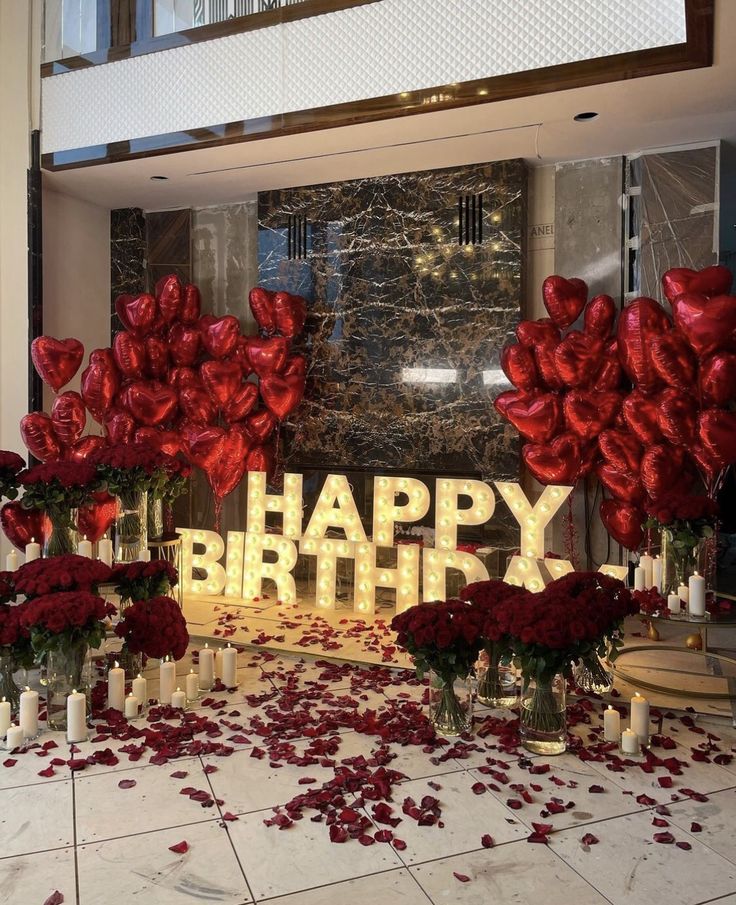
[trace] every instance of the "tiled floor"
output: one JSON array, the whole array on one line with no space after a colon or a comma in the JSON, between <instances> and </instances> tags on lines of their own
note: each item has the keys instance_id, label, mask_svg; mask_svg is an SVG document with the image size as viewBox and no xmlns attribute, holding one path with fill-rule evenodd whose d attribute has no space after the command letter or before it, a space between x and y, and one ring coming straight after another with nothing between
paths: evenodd
<instances>
[{"instance_id":1,"label":"tiled floor","mask_svg":"<svg viewBox=\"0 0 736 905\"><path fill-rule=\"evenodd\" d=\"M392 832L407 845L331 843L328 826L311 810L285 830L263 824L279 805L336 779L346 758L353 769L378 750L382 739L342 725L327 734L331 754L315 756L314 721L279 721L278 714L296 715L372 710L388 721L395 708L421 699L422 689L407 683L410 674L338 667L250 650L239 655L239 690L209 694L193 712L211 720L194 741L223 743L221 754L199 753L152 765L150 746L137 761L128 756L141 739L109 738L84 743L73 753L58 734L44 732L37 747L24 753L0 755L0 905L41 905L58 889L67 905L109 905L273 902L282 905L440 905L568 905L691 905L736 903L736 757L736 730L711 716L692 719L674 711L663 716L662 734L672 740L657 756L681 761L681 776L661 767L646 773L639 765L623 768L593 751L594 760L577 752L545 760L498 748L494 733L472 739L478 750L425 751L422 744L388 744L388 767L407 777L393 788L391 806L401 821ZM439 800L439 823L422 826L401 811L406 797L419 801L428 794ZM601 703L593 700L589 723L571 727L578 738L598 742ZM345 792L345 805L372 819L372 801L356 789ZM527 842L536 822L552 825L547 845ZM111 754L78 770L79 762L107 748ZM667 830L674 841L657 843L654 834ZM38 776L56 758L53 777ZM204 803L190 797L192 790L203 791ZM186 726L179 718L168 718L168 726ZM141 718L133 730L155 725ZM490 835L494 846L484 848L481 838ZM479 720L501 715L481 710ZM184 854L170 849L186 841ZM376 823L368 833L387 827ZM39 747L54 740L59 747Z\"/></svg>"}]
</instances>

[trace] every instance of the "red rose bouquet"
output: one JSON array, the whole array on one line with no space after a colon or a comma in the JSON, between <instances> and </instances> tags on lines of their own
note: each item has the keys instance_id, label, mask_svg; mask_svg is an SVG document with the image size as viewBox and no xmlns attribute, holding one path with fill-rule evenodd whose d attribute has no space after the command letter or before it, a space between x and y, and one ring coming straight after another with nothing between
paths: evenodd
<instances>
[{"instance_id":1,"label":"red rose bouquet","mask_svg":"<svg viewBox=\"0 0 736 905\"><path fill-rule=\"evenodd\" d=\"M461 599L415 605L392 619L391 627L397 632L397 644L413 657L417 674L420 679L428 672L433 673L430 677L430 699L436 694L436 706L431 709L431 717L436 729L451 734L458 734L470 727L469 714L457 697L454 687L456 679L465 679L471 672L482 645L483 614Z\"/></svg>"},{"instance_id":2,"label":"red rose bouquet","mask_svg":"<svg viewBox=\"0 0 736 905\"><path fill-rule=\"evenodd\" d=\"M75 591L87 591L97 595L99 585L110 581L111 569L102 562L74 554L65 554L47 559L38 559L21 565L14 574L16 591L29 599L58 592Z\"/></svg>"},{"instance_id":3,"label":"red rose bouquet","mask_svg":"<svg viewBox=\"0 0 736 905\"><path fill-rule=\"evenodd\" d=\"M166 595L178 583L178 573L173 564L165 560L154 560L150 562L137 561L115 565L112 570L112 582L121 599L127 601L142 601Z\"/></svg>"},{"instance_id":4,"label":"red rose bouquet","mask_svg":"<svg viewBox=\"0 0 736 905\"><path fill-rule=\"evenodd\" d=\"M13 500L18 496L19 474L25 467L25 462L17 453L10 451L0 451L0 497L4 497Z\"/></svg>"},{"instance_id":5,"label":"red rose bouquet","mask_svg":"<svg viewBox=\"0 0 736 905\"><path fill-rule=\"evenodd\" d=\"M88 591L73 591L47 594L22 603L18 607L21 625L29 631L32 646L37 662L41 662L50 650L79 648L99 647L105 635L105 620L117 613L115 607L100 597Z\"/></svg>"},{"instance_id":6,"label":"red rose bouquet","mask_svg":"<svg viewBox=\"0 0 736 905\"><path fill-rule=\"evenodd\" d=\"M716 520L718 516L718 504L708 497L674 492L655 499L646 510L648 517L644 527L658 529L662 536L662 548L663 568L662 589L664 594L675 591L679 585L684 583L697 566L697 549L701 542L714 537Z\"/></svg>"},{"instance_id":7,"label":"red rose bouquet","mask_svg":"<svg viewBox=\"0 0 736 905\"><path fill-rule=\"evenodd\" d=\"M160 596L147 600L137 601L126 609L122 618L116 627L115 632L124 642L124 646L132 655L141 653L146 656L161 659L169 655L175 660L181 659L187 651L189 636L186 621L178 605L171 597Z\"/></svg>"},{"instance_id":8,"label":"red rose bouquet","mask_svg":"<svg viewBox=\"0 0 736 905\"><path fill-rule=\"evenodd\" d=\"M16 709L19 704L20 690L14 681L14 672L19 668L29 668L33 662L33 653L31 648L29 632L21 623L19 616L20 607L2 603L0 607L0 696L10 702L12 709Z\"/></svg>"},{"instance_id":9,"label":"red rose bouquet","mask_svg":"<svg viewBox=\"0 0 736 905\"><path fill-rule=\"evenodd\" d=\"M0 571L0 603L5 603L14 602L16 598L15 581L17 572Z\"/></svg>"}]
</instances>

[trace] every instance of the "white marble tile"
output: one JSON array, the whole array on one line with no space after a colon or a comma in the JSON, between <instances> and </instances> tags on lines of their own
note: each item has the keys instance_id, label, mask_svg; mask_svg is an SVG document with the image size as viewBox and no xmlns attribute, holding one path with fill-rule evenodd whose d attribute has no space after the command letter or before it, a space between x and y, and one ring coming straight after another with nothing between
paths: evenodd
<instances>
[{"instance_id":1,"label":"white marble tile","mask_svg":"<svg viewBox=\"0 0 736 905\"><path fill-rule=\"evenodd\" d=\"M71 772L67 766L53 766L54 776L46 778L38 775L40 771L46 769L51 766L50 761L56 758L67 759L69 755L69 746L65 740L64 733L44 731L37 741L39 748L31 749L18 753L12 754L0 748L0 789L4 789L33 784L42 784L71 778ZM57 747L49 750L45 756L38 756L36 752L41 750L40 745L51 740L56 741ZM4 766L5 760L16 761L12 766Z\"/></svg>"},{"instance_id":2,"label":"white marble tile","mask_svg":"<svg viewBox=\"0 0 736 905\"><path fill-rule=\"evenodd\" d=\"M702 831L694 834L695 838L731 861L736 863L736 789L708 795L708 802L697 802L692 799L668 806L672 815L669 821L674 825L689 833L693 821L702 825Z\"/></svg>"},{"instance_id":3,"label":"white marble tile","mask_svg":"<svg viewBox=\"0 0 736 905\"><path fill-rule=\"evenodd\" d=\"M5 857L72 845L74 841L73 820L72 780L0 790L0 856Z\"/></svg>"},{"instance_id":4,"label":"white marble tile","mask_svg":"<svg viewBox=\"0 0 736 905\"><path fill-rule=\"evenodd\" d=\"M100 843L81 845L78 850L78 858L80 905L95 905L113 900L122 904L143 901L164 905L183 905L192 901L215 902L225 905L244 905L252 900L226 831L220 824L210 823L158 831ZM189 850L183 854L172 853L168 848L182 841L188 842Z\"/></svg>"},{"instance_id":5,"label":"white marble tile","mask_svg":"<svg viewBox=\"0 0 736 905\"><path fill-rule=\"evenodd\" d=\"M263 826L264 813L252 813L226 825L255 900L282 895L385 871L403 865L395 853L388 844L376 844L366 847L353 840L339 845L330 842L328 830L323 824L314 824L307 819L297 822L287 830Z\"/></svg>"},{"instance_id":6,"label":"white marble tile","mask_svg":"<svg viewBox=\"0 0 736 905\"><path fill-rule=\"evenodd\" d=\"M381 902L390 905L430 905L430 899L405 868L392 870L387 872L305 891L273 900L273 905L350 905L376 905Z\"/></svg>"},{"instance_id":7,"label":"white marble tile","mask_svg":"<svg viewBox=\"0 0 736 905\"><path fill-rule=\"evenodd\" d=\"M56 891L61 892L66 903L74 903L76 894L74 855L72 847L34 854L27 854L0 860L0 905L41 905Z\"/></svg>"},{"instance_id":8,"label":"white marble tile","mask_svg":"<svg viewBox=\"0 0 736 905\"><path fill-rule=\"evenodd\" d=\"M583 905L607 905L607 900L542 844L530 845L523 841L430 862L410 868L411 873L435 905L535 905L569 905L574 902ZM469 882L458 881L454 873L469 877Z\"/></svg>"},{"instance_id":9,"label":"white marble tile","mask_svg":"<svg viewBox=\"0 0 736 905\"><path fill-rule=\"evenodd\" d=\"M736 866L699 842L696 837L677 831L672 832L677 840L690 842L692 851L684 851L671 844L659 844L653 841L653 833L661 831L651 825L652 813L643 813L609 820L588 828L599 840L599 844L588 846L581 845L581 829L575 828L552 835L550 839L551 850L565 861L614 905L651 905L655 902L670 905L694 905L736 891Z\"/></svg>"}]
</instances>

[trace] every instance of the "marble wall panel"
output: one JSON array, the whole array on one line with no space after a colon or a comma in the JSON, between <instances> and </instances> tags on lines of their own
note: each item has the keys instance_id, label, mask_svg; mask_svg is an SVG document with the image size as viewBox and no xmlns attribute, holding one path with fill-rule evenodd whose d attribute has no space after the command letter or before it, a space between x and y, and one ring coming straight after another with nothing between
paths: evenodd
<instances>
[{"instance_id":1,"label":"marble wall panel","mask_svg":"<svg viewBox=\"0 0 736 905\"><path fill-rule=\"evenodd\" d=\"M183 282L192 282L192 212L189 208L170 211L150 212L146 213L147 279L147 288L152 292L158 279L175 272Z\"/></svg>"},{"instance_id":2,"label":"marble wall panel","mask_svg":"<svg viewBox=\"0 0 736 905\"><path fill-rule=\"evenodd\" d=\"M115 312L114 301L118 295L128 293L139 293L146 284L147 251L146 246L146 220L144 212L137 208L111 210L110 232L111 232L111 331L113 335L123 329Z\"/></svg>"}]
</instances>

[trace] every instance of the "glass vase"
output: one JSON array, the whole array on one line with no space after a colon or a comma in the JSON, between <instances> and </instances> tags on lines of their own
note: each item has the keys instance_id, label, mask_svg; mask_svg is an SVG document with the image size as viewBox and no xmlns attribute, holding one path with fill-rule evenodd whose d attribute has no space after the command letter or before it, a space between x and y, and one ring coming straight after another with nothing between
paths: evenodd
<instances>
[{"instance_id":1,"label":"glass vase","mask_svg":"<svg viewBox=\"0 0 736 905\"><path fill-rule=\"evenodd\" d=\"M160 497L155 497L152 493L148 493L147 514L148 518L147 529L148 538L155 539L160 539L164 533L164 520L163 503Z\"/></svg>"},{"instance_id":2,"label":"glass vase","mask_svg":"<svg viewBox=\"0 0 736 905\"><path fill-rule=\"evenodd\" d=\"M140 653L132 653L124 643L118 655L118 660L120 667L124 669L126 681L131 681L143 671L143 655Z\"/></svg>"},{"instance_id":3,"label":"glass vase","mask_svg":"<svg viewBox=\"0 0 736 905\"><path fill-rule=\"evenodd\" d=\"M574 682L579 689L588 693L603 694L609 692L613 687L613 673L606 664L596 653L590 656L583 658L576 664L573 675Z\"/></svg>"},{"instance_id":4,"label":"glass vase","mask_svg":"<svg viewBox=\"0 0 736 905\"><path fill-rule=\"evenodd\" d=\"M138 560L140 556L148 547L148 539L147 492L131 492L117 496L117 513L115 521L115 554L117 562L130 562Z\"/></svg>"},{"instance_id":5,"label":"glass vase","mask_svg":"<svg viewBox=\"0 0 736 905\"><path fill-rule=\"evenodd\" d=\"M21 689L16 683L14 676L19 667L12 652L6 650L0 653L0 699L4 700L10 703L12 712L18 711L19 706Z\"/></svg>"},{"instance_id":6,"label":"glass vase","mask_svg":"<svg viewBox=\"0 0 736 905\"><path fill-rule=\"evenodd\" d=\"M715 556L709 557L713 560L712 567L708 561L709 538L701 538L692 548L683 546L675 541L672 532L666 528L662 532L661 556L663 561L662 568L662 596L666 598L670 594L676 594L681 584L687 587L690 576L696 571L707 570L700 573L706 575L706 587L713 587L713 573L715 565ZM712 580L708 584L708 574Z\"/></svg>"},{"instance_id":7,"label":"glass vase","mask_svg":"<svg viewBox=\"0 0 736 905\"><path fill-rule=\"evenodd\" d=\"M513 666L502 662L502 647L498 644L490 643L482 653L476 668L477 676L477 699L481 704L493 708L511 708L517 703L518 695L516 671Z\"/></svg>"},{"instance_id":8,"label":"glass vase","mask_svg":"<svg viewBox=\"0 0 736 905\"><path fill-rule=\"evenodd\" d=\"M566 717L566 691L564 677L558 674L544 681L528 678L522 680L520 719L520 737L522 745L531 752L544 755L554 755L562 753L566 750L567 742Z\"/></svg>"},{"instance_id":9,"label":"glass vase","mask_svg":"<svg viewBox=\"0 0 736 905\"><path fill-rule=\"evenodd\" d=\"M50 530L44 541L43 548L43 557L48 558L77 552L77 509L50 509L47 513L50 524Z\"/></svg>"},{"instance_id":10,"label":"glass vase","mask_svg":"<svg viewBox=\"0 0 736 905\"><path fill-rule=\"evenodd\" d=\"M459 735L469 730L472 725L472 691L468 677L463 678L452 676L445 678L432 671L429 674L429 720L439 735Z\"/></svg>"},{"instance_id":11,"label":"glass vase","mask_svg":"<svg viewBox=\"0 0 736 905\"><path fill-rule=\"evenodd\" d=\"M91 664L87 657L88 647L84 641L73 645L66 645L48 652L46 661L47 679L46 693L47 697L47 721L50 729L62 731L66 731L66 708L68 695L75 691L85 694L87 698L87 712L90 713L91 681Z\"/></svg>"}]
</instances>

